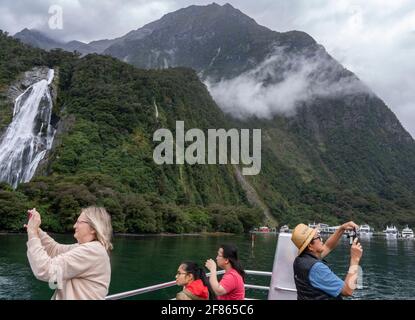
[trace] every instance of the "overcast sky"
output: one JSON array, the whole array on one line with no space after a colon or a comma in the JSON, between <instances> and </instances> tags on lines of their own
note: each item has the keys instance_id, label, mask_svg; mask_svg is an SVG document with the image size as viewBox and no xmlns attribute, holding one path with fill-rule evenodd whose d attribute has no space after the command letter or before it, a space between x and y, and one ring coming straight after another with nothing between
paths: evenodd
<instances>
[{"instance_id":1,"label":"overcast sky","mask_svg":"<svg viewBox=\"0 0 415 320\"><path fill-rule=\"evenodd\" d=\"M323 45L332 56L353 72L381 97L396 114L406 129L415 137L415 55L415 1L411 0L236 0L221 1L216 0L218 4L229 3L254 19L260 24L276 31L300 30L306 32ZM160 18L167 13L192 4L208 4L213 1L181 0L161 0L157 1L131 0L118 1L112 0L19 0L1 0L0 5L0 28L13 34L26 27L52 32L49 27L51 5L58 5L62 8L63 20L63 29L57 32L65 41L74 40L89 41L120 36L147 23Z\"/></svg>"}]
</instances>

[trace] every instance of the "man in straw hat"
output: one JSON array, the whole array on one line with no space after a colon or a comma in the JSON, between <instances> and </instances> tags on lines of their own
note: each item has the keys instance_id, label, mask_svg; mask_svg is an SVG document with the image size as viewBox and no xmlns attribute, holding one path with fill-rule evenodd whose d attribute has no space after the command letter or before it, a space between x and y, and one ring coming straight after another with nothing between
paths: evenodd
<instances>
[{"instance_id":1,"label":"man in straw hat","mask_svg":"<svg viewBox=\"0 0 415 320\"><path fill-rule=\"evenodd\" d=\"M358 274L358 267L363 251L361 244L355 238L351 248L351 254L349 271L344 281L334 274L323 259L326 256L336 247L341 237L346 230L358 229L358 225L351 221L344 224L323 243L317 229L308 227L304 224L297 225L293 231L291 239L299 250L298 255L294 262L294 275L298 300L322 300L341 299L341 296L351 296L355 288Z\"/></svg>"}]
</instances>

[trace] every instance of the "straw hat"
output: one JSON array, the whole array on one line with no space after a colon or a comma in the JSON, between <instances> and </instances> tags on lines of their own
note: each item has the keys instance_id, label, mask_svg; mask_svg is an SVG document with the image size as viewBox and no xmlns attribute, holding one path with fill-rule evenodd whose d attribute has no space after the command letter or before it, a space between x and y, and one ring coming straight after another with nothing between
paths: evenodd
<instances>
[{"instance_id":1,"label":"straw hat","mask_svg":"<svg viewBox=\"0 0 415 320\"><path fill-rule=\"evenodd\" d=\"M307 226L304 224L299 224L294 228L291 239L298 249L299 249L298 254L299 256L303 251L305 249L315 236L317 232L317 229L311 228Z\"/></svg>"}]
</instances>

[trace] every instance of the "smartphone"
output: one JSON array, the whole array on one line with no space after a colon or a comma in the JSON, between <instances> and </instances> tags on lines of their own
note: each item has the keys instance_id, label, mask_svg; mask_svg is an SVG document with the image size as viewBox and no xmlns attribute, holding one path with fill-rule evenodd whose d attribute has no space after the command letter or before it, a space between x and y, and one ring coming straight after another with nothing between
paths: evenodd
<instances>
[{"instance_id":1,"label":"smartphone","mask_svg":"<svg viewBox=\"0 0 415 320\"><path fill-rule=\"evenodd\" d=\"M358 237L357 237L357 233L355 229L351 230L347 236L349 239L349 244L352 245L354 241L354 239L356 239L357 238L358 239L357 242L358 244L359 241Z\"/></svg>"}]
</instances>

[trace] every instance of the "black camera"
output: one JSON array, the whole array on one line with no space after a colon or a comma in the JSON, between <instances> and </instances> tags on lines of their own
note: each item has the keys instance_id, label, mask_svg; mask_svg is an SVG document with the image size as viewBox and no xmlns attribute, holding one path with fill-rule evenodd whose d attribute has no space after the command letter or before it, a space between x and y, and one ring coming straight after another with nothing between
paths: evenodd
<instances>
[{"instance_id":1,"label":"black camera","mask_svg":"<svg viewBox=\"0 0 415 320\"><path fill-rule=\"evenodd\" d=\"M348 234L347 233L347 238L349 238L349 244L352 245L354 241L357 237L357 232L355 228L351 230L350 230Z\"/></svg>"}]
</instances>

